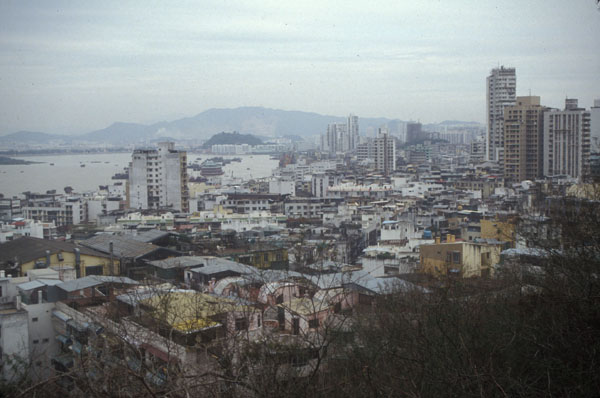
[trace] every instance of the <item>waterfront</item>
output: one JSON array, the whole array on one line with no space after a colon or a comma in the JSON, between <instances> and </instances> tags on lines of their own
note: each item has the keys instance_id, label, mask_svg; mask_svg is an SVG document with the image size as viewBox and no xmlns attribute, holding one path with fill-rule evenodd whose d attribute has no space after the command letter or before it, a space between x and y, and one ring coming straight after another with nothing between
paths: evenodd
<instances>
[{"instance_id":1,"label":"waterfront","mask_svg":"<svg viewBox=\"0 0 600 398\"><path fill-rule=\"evenodd\" d=\"M45 192L53 189L60 193L64 193L63 188L70 185L77 192L96 191L100 185L106 185L112 182L111 177L118 172L122 172L131 160L131 153L104 153L96 154L56 155L12 157L14 158L44 163L25 165L0 165L0 192L8 198L26 191L39 192ZM222 168L226 175L246 179L267 177L278 164L277 160L270 159L270 155L239 155L235 156L222 156L226 158L240 157L242 162L232 162ZM189 153L187 163L200 162L217 155Z\"/></svg>"}]
</instances>

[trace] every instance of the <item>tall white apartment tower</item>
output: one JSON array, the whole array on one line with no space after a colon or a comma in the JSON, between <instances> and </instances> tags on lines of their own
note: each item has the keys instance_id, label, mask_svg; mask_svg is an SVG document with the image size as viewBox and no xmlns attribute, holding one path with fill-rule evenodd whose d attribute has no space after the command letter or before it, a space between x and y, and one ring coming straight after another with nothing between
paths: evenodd
<instances>
[{"instance_id":1,"label":"tall white apartment tower","mask_svg":"<svg viewBox=\"0 0 600 398\"><path fill-rule=\"evenodd\" d=\"M342 123L334 123L328 125L327 129L326 138L326 146L325 150L334 155L337 152L344 152L348 150L347 124Z\"/></svg>"},{"instance_id":2,"label":"tall white apartment tower","mask_svg":"<svg viewBox=\"0 0 600 398\"><path fill-rule=\"evenodd\" d=\"M503 164L504 138L504 107L515 105L516 101L516 73L515 68L506 68L502 66L493 69L487 79L487 151L486 158L489 160L497 161Z\"/></svg>"},{"instance_id":3,"label":"tall white apartment tower","mask_svg":"<svg viewBox=\"0 0 600 398\"><path fill-rule=\"evenodd\" d=\"M349 137L349 150L356 150L359 143L359 131L358 116L350 114L348 117L347 126L347 133Z\"/></svg>"},{"instance_id":4,"label":"tall white apartment tower","mask_svg":"<svg viewBox=\"0 0 600 398\"><path fill-rule=\"evenodd\" d=\"M172 142L158 143L158 148L149 150L134 150L129 171L128 200L130 209L147 209L170 208L174 210L185 212L189 212L189 194L187 186L187 161L186 152L175 150Z\"/></svg>"},{"instance_id":5,"label":"tall white apartment tower","mask_svg":"<svg viewBox=\"0 0 600 398\"><path fill-rule=\"evenodd\" d=\"M396 154L395 147L395 141L385 128L380 128L377 137L374 141L374 147L375 165L377 170L382 172L386 176L392 173L395 169Z\"/></svg>"},{"instance_id":6,"label":"tall white apartment tower","mask_svg":"<svg viewBox=\"0 0 600 398\"><path fill-rule=\"evenodd\" d=\"M545 176L567 175L573 178L580 178L588 171L590 152L590 112L578 107L577 99L567 99L564 110L549 110L544 113L544 124L543 128L544 136L543 143L544 147L543 154L543 172Z\"/></svg>"},{"instance_id":7,"label":"tall white apartment tower","mask_svg":"<svg viewBox=\"0 0 600 398\"><path fill-rule=\"evenodd\" d=\"M590 141L591 147L590 152L596 154L600 154L600 99L595 99L593 105L590 110Z\"/></svg>"}]
</instances>

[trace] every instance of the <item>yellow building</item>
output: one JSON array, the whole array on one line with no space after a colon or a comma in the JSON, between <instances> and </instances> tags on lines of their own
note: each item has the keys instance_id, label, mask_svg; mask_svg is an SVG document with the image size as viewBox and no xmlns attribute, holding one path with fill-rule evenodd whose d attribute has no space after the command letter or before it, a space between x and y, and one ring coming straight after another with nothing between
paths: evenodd
<instances>
[{"instance_id":1,"label":"yellow building","mask_svg":"<svg viewBox=\"0 0 600 398\"><path fill-rule=\"evenodd\" d=\"M111 264L111 256L92 249L76 245L72 243L54 240L47 240L30 237L23 237L0 245L0 268L5 270L10 276L25 276L29 270L38 268L61 267L72 267L78 272L78 276L97 275L118 275L120 271L117 260Z\"/></svg>"},{"instance_id":2,"label":"yellow building","mask_svg":"<svg viewBox=\"0 0 600 398\"><path fill-rule=\"evenodd\" d=\"M504 242L509 242L511 248L514 248L516 236L516 221L509 219L502 221L495 219L483 219L480 221L481 229L481 239L493 239Z\"/></svg>"},{"instance_id":3,"label":"yellow building","mask_svg":"<svg viewBox=\"0 0 600 398\"><path fill-rule=\"evenodd\" d=\"M262 269L287 269L289 265L288 254L287 249L283 248L263 248L265 249L256 248L256 249L240 253L230 253L230 257L235 261Z\"/></svg>"},{"instance_id":4,"label":"yellow building","mask_svg":"<svg viewBox=\"0 0 600 398\"><path fill-rule=\"evenodd\" d=\"M420 272L427 273L436 277L453 275L466 278L471 277L483 277L490 276L493 272L493 266L499 262L500 258L500 254L504 247L500 244L475 243L471 242L452 242L448 243L439 243L420 246Z\"/></svg>"}]
</instances>

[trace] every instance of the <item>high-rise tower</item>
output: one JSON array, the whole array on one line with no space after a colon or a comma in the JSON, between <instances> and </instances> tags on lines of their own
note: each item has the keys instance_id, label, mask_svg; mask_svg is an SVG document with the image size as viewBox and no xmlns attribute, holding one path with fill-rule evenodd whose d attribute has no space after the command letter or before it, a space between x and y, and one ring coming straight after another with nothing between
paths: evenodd
<instances>
[{"instance_id":1,"label":"high-rise tower","mask_svg":"<svg viewBox=\"0 0 600 398\"><path fill-rule=\"evenodd\" d=\"M515 68L506 68L502 66L499 68L493 68L487 80L487 159L496 161L503 162L504 138L503 128L504 120L504 108L515 104L516 96L516 73Z\"/></svg>"},{"instance_id":2,"label":"high-rise tower","mask_svg":"<svg viewBox=\"0 0 600 398\"><path fill-rule=\"evenodd\" d=\"M544 113L544 157L543 171L545 176L567 175L573 178L579 178L588 173L590 150L590 112L578 107L577 99L565 99L565 109L561 111L554 109Z\"/></svg>"},{"instance_id":3,"label":"high-rise tower","mask_svg":"<svg viewBox=\"0 0 600 398\"><path fill-rule=\"evenodd\" d=\"M520 182L526 180L534 180L542 175L543 155L543 114L548 108L540 106L540 96L517 97L515 105L507 106L504 110L504 177L510 182Z\"/></svg>"},{"instance_id":4,"label":"high-rise tower","mask_svg":"<svg viewBox=\"0 0 600 398\"><path fill-rule=\"evenodd\" d=\"M348 117L347 126L347 132L349 136L349 150L355 150L359 143L359 131L358 116L350 114Z\"/></svg>"},{"instance_id":5,"label":"high-rise tower","mask_svg":"<svg viewBox=\"0 0 600 398\"><path fill-rule=\"evenodd\" d=\"M158 149L144 150L134 150L129 173L129 180L128 193L129 207L133 209L154 209L170 207L174 210L189 212L189 194L187 184L187 166L186 151L176 151L172 142L158 143Z\"/></svg>"}]
</instances>

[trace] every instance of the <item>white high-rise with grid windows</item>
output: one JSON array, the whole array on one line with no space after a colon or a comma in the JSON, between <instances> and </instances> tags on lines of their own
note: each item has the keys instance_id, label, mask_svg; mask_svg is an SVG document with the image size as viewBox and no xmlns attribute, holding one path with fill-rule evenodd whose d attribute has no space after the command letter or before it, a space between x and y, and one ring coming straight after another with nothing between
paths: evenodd
<instances>
[{"instance_id":1,"label":"white high-rise with grid windows","mask_svg":"<svg viewBox=\"0 0 600 398\"><path fill-rule=\"evenodd\" d=\"M504 148L504 111L505 107L515 105L516 97L516 73L515 68L506 68L502 66L493 69L487 79L487 159L500 162L502 165L504 158L503 154Z\"/></svg>"},{"instance_id":2,"label":"white high-rise with grid windows","mask_svg":"<svg viewBox=\"0 0 600 398\"><path fill-rule=\"evenodd\" d=\"M187 165L186 152L175 150L172 142L158 143L158 149L146 150L135 150L133 154L129 172L128 199L130 209L148 209L171 208L175 210L185 212L189 211L189 193L187 185Z\"/></svg>"}]
</instances>

